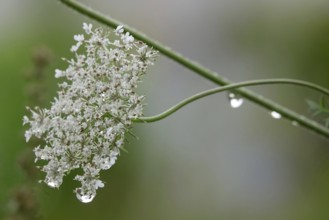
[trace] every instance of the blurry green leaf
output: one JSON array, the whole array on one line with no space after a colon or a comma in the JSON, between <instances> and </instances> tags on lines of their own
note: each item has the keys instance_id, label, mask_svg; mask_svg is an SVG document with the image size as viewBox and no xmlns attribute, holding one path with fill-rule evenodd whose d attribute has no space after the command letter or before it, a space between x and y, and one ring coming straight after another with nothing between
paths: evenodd
<instances>
[{"instance_id":1,"label":"blurry green leaf","mask_svg":"<svg viewBox=\"0 0 329 220\"><path fill-rule=\"evenodd\" d=\"M322 109L326 109L326 101L327 101L325 97L323 95L320 100L320 106Z\"/></svg>"},{"instance_id":2,"label":"blurry green leaf","mask_svg":"<svg viewBox=\"0 0 329 220\"><path fill-rule=\"evenodd\" d=\"M322 114L322 110L320 108L318 111L317 109L314 113L313 112L311 116L314 117L320 114L321 112Z\"/></svg>"},{"instance_id":3,"label":"blurry green leaf","mask_svg":"<svg viewBox=\"0 0 329 220\"><path fill-rule=\"evenodd\" d=\"M306 102L308 105L311 111L312 110L318 110L319 108L319 104L317 102L310 100L306 100Z\"/></svg>"},{"instance_id":4,"label":"blurry green leaf","mask_svg":"<svg viewBox=\"0 0 329 220\"><path fill-rule=\"evenodd\" d=\"M329 127L329 117L325 119L325 127Z\"/></svg>"}]
</instances>

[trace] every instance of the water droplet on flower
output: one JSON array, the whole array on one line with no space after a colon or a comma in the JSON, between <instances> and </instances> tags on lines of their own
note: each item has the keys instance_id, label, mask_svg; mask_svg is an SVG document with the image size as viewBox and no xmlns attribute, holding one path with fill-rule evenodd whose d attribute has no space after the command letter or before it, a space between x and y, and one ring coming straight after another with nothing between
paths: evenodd
<instances>
[{"instance_id":1,"label":"water droplet on flower","mask_svg":"<svg viewBox=\"0 0 329 220\"><path fill-rule=\"evenodd\" d=\"M37 129L33 129L32 132L32 133L36 134L41 132L41 129L39 128L35 128Z\"/></svg>"},{"instance_id":2,"label":"water droplet on flower","mask_svg":"<svg viewBox=\"0 0 329 220\"><path fill-rule=\"evenodd\" d=\"M77 192L77 193L76 195L79 200L84 203L88 203L92 201L95 197L96 194L91 194L87 195L81 194Z\"/></svg>"},{"instance_id":3,"label":"water droplet on flower","mask_svg":"<svg viewBox=\"0 0 329 220\"><path fill-rule=\"evenodd\" d=\"M277 119L281 119L282 115L281 117L281 114L275 111L273 111L269 114L271 114L272 118Z\"/></svg>"},{"instance_id":4,"label":"water droplet on flower","mask_svg":"<svg viewBox=\"0 0 329 220\"><path fill-rule=\"evenodd\" d=\"M50 187L53 188L57 188L62 184L60 182L53 180L47 182L46 180L46 184Z\"/></svg>"},{"instance_id":5,"label":"water droplet on flower","mask_svg":"<svg viewBox=\"0 0 329 220\"><path fill-rule=\"evenodd\" d=\"M229 93L228 96L229 101L232 108L238 108L243 104L243 100L240 96L233 93Z\"/></svg>"},{"instance_id":6,"label":"water droplet on flower","mask_svg":"<svg viewBox=\"0 0 329 220\"><path fill-rule=\"evenodd\" d=\"M105 98L106 96L103 92L100 96L102 97L102 101L103 101L107 100Z\"/></svg>"}]
</instances>

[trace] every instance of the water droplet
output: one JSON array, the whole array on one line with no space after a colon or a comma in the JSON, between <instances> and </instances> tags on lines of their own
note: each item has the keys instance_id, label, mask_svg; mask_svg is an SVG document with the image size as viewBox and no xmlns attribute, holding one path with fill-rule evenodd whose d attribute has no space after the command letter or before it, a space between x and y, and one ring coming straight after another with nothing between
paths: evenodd
<instances>
[{"instance_id":1,"label":"water droplet","mask_svg":"<svg viewBox=\"0 0 329 220\"><path fill-rule=\"evenodd\" d=\"M76 195L79 200L84 203L89 203L94 199L96 194L91 194L87 195L81 194L77 192L77 193Z\"/></svg>"},{"instance_id":2,"label":"water droplet","mask_svg":"<svg viewBox=\"0 0 329 220\"><path fill-rule=\"evenodd\" d=\"M32 132L32 133L36 134L41 132L41 129L39 128L35 128L37 129L33 129Z\"/></svg>"},{"instance_id":3,"label":"water droplet","mask_svg":"<svg viewBox=\"0 0 329 220\"><path fill-rule=\"evenodd\" d=\"M282 115L281 117L281 114L275 111L272 111L271 114L272 118L277 119L281 119Z\"/></svg>"},{"instance_id":4,"label":"water droplet","mask_svg":"<svg viewBox=\"0 0 329 220\"><path fill-rule=\"evenodd\" d=\"M299 123L296 121L292 121L292 125L295 126L299 126Z\"/></svg>"},{"instance_id":5,"label":"water droplet","mask_svg":"<svg viewBox=\"0 0 329 220\"><path fill-rule=\"evenodd\" d=\"M49 181L46 181L46 183L49 187L53 188L57 188L62 184L60 182L53 180Z\"/></svg>"},{"instance_id":6,"label":"water droplet","mask_svg":"<svg viewBox=\"0 0 329 220\"><path fill-rule=\"evenodd\" d=\"M233 93L229 93L228 96L229 101L232 108L238 108L243 104L243 100L240 96Z\"/></svg>"},{"instance_id":7,"label":"water droplet","mask_svg":"<svg viewBox=\"0 0 329 220\"><path fill-rule=\"evenodd\" d=\"M103 93L100 95L102 99L102 101L106 101L105 97L107 96Z\"/></svg>"}]
</instances>

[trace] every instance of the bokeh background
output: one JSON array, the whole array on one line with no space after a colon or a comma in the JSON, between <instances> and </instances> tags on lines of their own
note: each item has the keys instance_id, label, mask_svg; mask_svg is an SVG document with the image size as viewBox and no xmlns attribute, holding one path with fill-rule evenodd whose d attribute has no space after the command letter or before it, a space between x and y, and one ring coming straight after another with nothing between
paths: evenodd
<instances>
[{"instance_id":1,"label":"bokeh background","mask_svg":"<svg viewBox=\"0 0 329 220\"><path fill-rule=\"evenodd\" d=\"M77 184L70 175L58 191L30 181L18 163L25 153L31 151L24 142L22 123L22 118L26 111L28 81L24 74L33 67L32 56L38 48L47 48L51 53L51 63L47 70L45 97L50 101L56 92L56 81L53 76L55 68L66 68L60 57L70 57L69 49L73 42L73 35L81 32L81 23L91 21L62 5L58 1L14 0L1 0L0 5L0 199L0 218L3 219L18 208L13 198L17 189L25 185L32 187L36 195L40 212L44 219L78 219L82 220L95 219L147 219L168 220L216 219L245 220L251 219L284 220L329 219L329 141L302 128L294 126L289 121L272 119L267 111L247 101L238 109L231 109L225 94L214 95L187 106L167 119L151 124L137 124L134 129L140 140L132 138L126 146L128 153L123 152L116 165L107 172L102 172L102 179L106 181L105 188L100 189L92 204L83 204L77 200L73 191ZM277 0L273 1L259 0L203 0L167 1L137 0L80 0L85 3L142 31L233 81L241 81L251 79L282 77L304 79L329 88L329 0ZM211 83L162 56L151 69L140 89L147 97L146 115L155 114L197 92L214 87ZM305 100L310 99L316 100L320 97L314 92L291 86L264 86L252 89L302 114L310 115Z\"/></svg>"}]
</instances>

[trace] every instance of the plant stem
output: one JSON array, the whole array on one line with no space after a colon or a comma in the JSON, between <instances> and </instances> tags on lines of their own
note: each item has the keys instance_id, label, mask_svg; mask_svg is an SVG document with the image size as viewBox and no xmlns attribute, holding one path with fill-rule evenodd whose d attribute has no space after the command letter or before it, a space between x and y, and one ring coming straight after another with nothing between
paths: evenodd
<instances>
[{"instance_id":1,"label":"plant stem","mask_svg":"<svg viewBox=\"0 0 329 220\"><path fill-rule=\"evenodd\" d=\"M157 41L153 40L140 32L110 17L104 15L74 0L58 0L61 2L71 8L97 21L110 27L115 28L119 25L123 25L126 31L133 35L137 39L142 41L160 52L164 55L179 63L189 69L203 77L213 82L218 85L223 86L231 84L232 82L220 76L216 73L189 59L174 51L168 47L162 44ZM289 120L298 122L300 126L302 126L317 133L322 136L329 137L329 132L327 128L312 120L308 119L301 115L270 100L265 98L260 95L245 89L241 88L235 90L235 94L236 93L266 109L278 112L283 117Z\"/></svg>"},{"instance_id":2,"label":"plant stem","mask_svg":"<svg viewBox=\"0 0 329 220\"><path fill-rule=\"evenodd\" d=\"M281 84L289 84L296 85L309 88L317 91L325 95L329 96L329 90L326 89L315 84L303 81L290 79L266 79L262 80L258 80L246 81L240 83L236 83L225 86L204 91L194 95L180 102L162 113L154 116L146 117L142 117L134 120L134 122L144 122L148 123L153 122L160 120L169 116L181 108L190 103L202 98L213 94L222 92L242 87L256 86L258 85ZM329 130L326 131L329 138ZM301 122L297 120L296 122Z\"/></svg>"}]
</instances>

